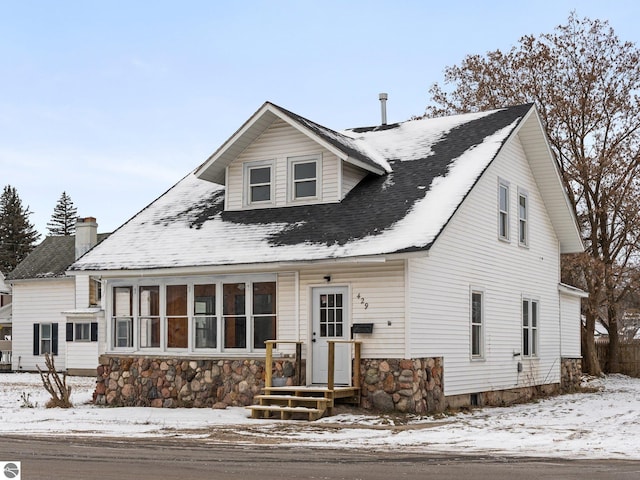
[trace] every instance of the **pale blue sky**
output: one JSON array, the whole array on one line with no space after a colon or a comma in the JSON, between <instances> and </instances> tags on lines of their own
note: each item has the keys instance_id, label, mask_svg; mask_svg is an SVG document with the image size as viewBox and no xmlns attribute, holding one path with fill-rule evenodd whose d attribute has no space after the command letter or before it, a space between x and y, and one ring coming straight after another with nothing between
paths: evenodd
<instances>
[{"instance_id":1,"label":"pale blue sky","mask_svg":"<svg viewBox=\"0 0 640 480\"><path fill-rule=\"evenodd\" d=\"M402 121L422 112L428 101L428 87L442 80L444 67L459 63L465 55L512 47L522 35L552 32L555 26L565 23L571 9L583 16L608 20L622 40L639 42L640 3L636 0L562 1L372 1L108 1L4 1L0 2L0 188L10 183L34 213L30 219L42 234L63 190L71 196L81 216L97 216L100 231L112 231L149 203L214 152L266 99L335 130L379 123L379 92L388 92L388 122Z\"/></svg>"}]
</instances>

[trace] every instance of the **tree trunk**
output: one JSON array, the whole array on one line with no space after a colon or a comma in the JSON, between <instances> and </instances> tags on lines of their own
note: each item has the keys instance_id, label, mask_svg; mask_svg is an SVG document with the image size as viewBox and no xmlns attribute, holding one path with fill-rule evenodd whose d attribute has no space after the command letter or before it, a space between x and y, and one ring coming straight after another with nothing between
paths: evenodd
<instances>
[{"instance_id":1,"label":"tree trunk","mask_svg":"<svg viewBox=\"0 0 640 480\"><path fill-rule=\"evenodd\" d=\"M620 361L619 363L620 346L618 330L618 322L616 309L611 307L607 309L609 318L608 325L609 342L608 349L608 373L620 373Z\"/></svg>"},{"instance_id":2,"label":"tree trunk","mask_svg":"<svg viewBox=\"0 0 640 480\"><path fill-rule=\"evenodd\" d=\"M601 376L602 372L596 352L595 343L595 316L588 313L585 315L586 319L586 324L581 328L582 364L582 369L584 373L588 373L597 376Z\"/></svg>"}]
</instances>

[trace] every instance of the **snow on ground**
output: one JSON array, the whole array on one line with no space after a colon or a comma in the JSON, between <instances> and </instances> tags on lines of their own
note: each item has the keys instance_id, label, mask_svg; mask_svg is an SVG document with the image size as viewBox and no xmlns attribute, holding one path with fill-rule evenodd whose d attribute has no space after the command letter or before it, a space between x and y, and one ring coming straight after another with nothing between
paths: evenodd
<instances>
[{"instance_id":1,"label":"snow on ground","mask_svg":"<svg viewBox=\"0 0 640 480\"><path fill-rule=\"evenodd\" d=\"M42 387L38 375L22 373L0 375L0 435L79 435L121 437L151 437L155 436L199 439L203 441L228 441L244 443L283 443L303 446L382 449L395 448L424 452L446 452L460 454L488 454L574 458L599 458L640 459L640 380L614 374L602 379L592 379L588 384L597 391L553 397L533 403L504 408L487 408L441 417L410 417L343 414L324 418L315 422L267 420L253 420L245 408L229 408L225 410L197 409L111 408L90 405L94 382L92 378L69 377L68 382L73 388L72 399L75 409L44 409L48 396Z\"/></svg>"}]
</instances>

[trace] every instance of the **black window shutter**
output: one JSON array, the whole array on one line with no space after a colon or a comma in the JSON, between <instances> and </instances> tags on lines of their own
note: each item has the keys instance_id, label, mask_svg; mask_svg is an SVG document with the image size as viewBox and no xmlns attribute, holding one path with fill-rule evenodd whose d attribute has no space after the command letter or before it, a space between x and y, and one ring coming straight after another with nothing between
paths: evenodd
<instances>
[{"instance_id":1,"label":"black window shutter","mask_svg":"<svg viewBox=\"0 0 640 480\"><path fill-rule=\"evenodd\" d=\"M40 327L39 323L34 323L33 326L33 355L37 357L40 353L39 347L40 339L39 340Z\"/></svg>"},{"instance_id":2,"label":"black window shutter","mask_svg":"<svg viewBox=\"0 0 640 480\"><path fill-rule=\"evenodd\" d=\"M70 322L69 322L67 323L66 324L66 341L69 342L73 342L74 338L74 334L73 330L74 328L74 324Z\"/></svg>"},{"instance_id":3,"label":"black window shutter","mask_svg":"<svg viewBox=\"0 0 640 480\"><path fill-rule=\"evenodd\" d=\"M58 352L58 323L53 323L52 326L52 354L57 356Z\"/></svg>"},{"instance_id":4,"label":"black window shutter","mask_svg":"<svg viewBox=\"0 0 640 480\"><path fill-rule=\"evenodd\" d=\"M98 324L97 322L93 322L91 323L90 332L90 338L91 342L97 342L98 340Z\"/></svg>"}]
</instances>

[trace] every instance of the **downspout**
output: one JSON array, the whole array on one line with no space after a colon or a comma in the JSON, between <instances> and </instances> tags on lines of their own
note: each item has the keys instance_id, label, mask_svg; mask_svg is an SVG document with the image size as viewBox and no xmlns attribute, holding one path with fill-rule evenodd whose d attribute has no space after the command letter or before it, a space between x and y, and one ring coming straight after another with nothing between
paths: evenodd
<instances>
[{"instance_id":1,"label":"downspout","mask_svg":"<svg viewBox=\"0 0 640 480\"><path fill-rule=\"evenodd\" d=\"M300 316L299 312L300 304L300 298L299 287L300 289L299 280L299 270L294 271L295 285L295 293L294 297L295 305L295 314L296 336L296 341L300 341L301 336L300 335Z\"/></svg>"}]
</instances>

